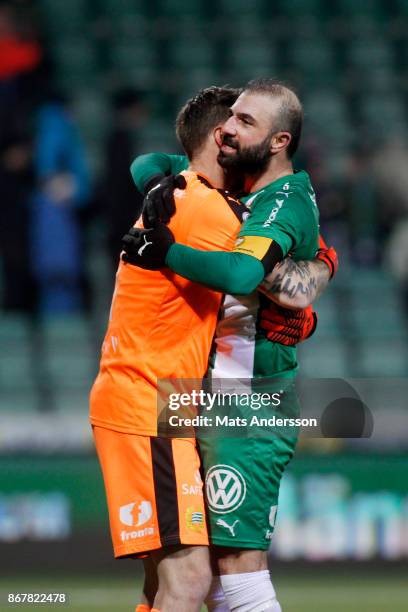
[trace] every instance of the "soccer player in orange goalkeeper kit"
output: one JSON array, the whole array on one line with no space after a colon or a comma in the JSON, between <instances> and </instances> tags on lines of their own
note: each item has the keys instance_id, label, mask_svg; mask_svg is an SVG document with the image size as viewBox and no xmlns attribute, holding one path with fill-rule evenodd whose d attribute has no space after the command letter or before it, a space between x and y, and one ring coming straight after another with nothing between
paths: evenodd
<instances>
[{"instance_id":1,"label":"soccer player in orange goalkeeper kit","mask_svg":"<svg viewBox=\"0 0 408 612\"><path fill-rule=\"evenodd\" d=\"M149 233L140 236L136 257L149 252L149 269L134 266L134 253L124 255L118 269L109 323L102 349L100 370L92 390L90 416L106 489L112 538L116 557L143 558L146 574L143 603L136 609L186 612L199 611L211 583L206 515L204 505L199 460L195 438L164 438L157 435L157 396L159 379L200 379L205 373L223 294L217 287L211 289L163 267L160 253L152 254ZM201 92L183 108L178 118L178 135L189 159L189 167L182 174L185 183L175 191L176 210L168 225L175 238L169 238L162 226L156 228L155 241L161 230L160 244L170 247L174 239L186 246L206 252L231 252L248 209L224 191L225 172L216 162L221 142L222 127L237 96L237 91L226 88L210 88ZM269 301L263 310L264 337L272 345L278 341L300 341L312 330L313 315L305 315L300 326L287 321L288 314ZM326 285L330 274L326 265L320 259L309 263L316 266L311 300ZM278 263L275 281L283 273L285 264L271 256L267 265L272 269ZM265 268L266 283L273 287L273 298L278 301L280 293ZM289 293L281 292L286 306L293 306Z\"/></svg>"}]
</instances>

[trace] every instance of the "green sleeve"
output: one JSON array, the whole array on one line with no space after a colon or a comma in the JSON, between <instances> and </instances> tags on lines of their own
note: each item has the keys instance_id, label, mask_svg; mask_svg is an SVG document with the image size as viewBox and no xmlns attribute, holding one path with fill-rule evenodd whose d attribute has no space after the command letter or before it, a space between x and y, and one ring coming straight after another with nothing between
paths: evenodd
<instances>
[{"instance_id":1,"label":"green sleeve","mask_svg":"<svg viewBox=\"0 0 408 612\"><path fill-rule=\"evenodd\" d=\"M146 184L153 176L162 174L163 175L177 174L188 168L188 160L186 156L182 155L174 155L163 153L151 153L139 156L131 163L130 171L134 182L138 190L143 194Z\"/></svg>"},{"instance_id":2,"label":"green sleeve","mask_svg":"<svg viewBox=\"0 0 408 612\"><path fill-rule=\"evenodd\" d=\"M276 242L282 249L283 256L287 255L295 246L299 250L308 240L309 236L316 234L317 221L301 194L296 191L291 191L287 197L274 194L265 194L265 198L260 198L253 207L250 215L241 228L239 236L261 236L269 238Z\"/></svg>"},{"instance_id":3,"label":"green sleeve","mask_svg":"<svg viewBox=\"0 0 408 612\"><path fill-rule=\"evenodd\" d=\"M240 253L216 251L212 252L202 251L176 243L170 247L165 263L176 273L190 280L204 285L214 290L229 294L246 295L255 290L264 277L264 268L260 261L251 256Z\"/></svg>"}]
</instances>

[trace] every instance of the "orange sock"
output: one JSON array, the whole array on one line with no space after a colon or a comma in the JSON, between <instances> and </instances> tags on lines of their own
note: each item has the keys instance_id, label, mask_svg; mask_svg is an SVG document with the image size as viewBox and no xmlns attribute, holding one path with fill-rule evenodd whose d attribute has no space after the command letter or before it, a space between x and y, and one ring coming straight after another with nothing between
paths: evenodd
<instances>
[{"instance_id":1,"label":"orange sock","mask_svg":"<svg viewBox=\"0 0 408 612\"><path fill-rule=\"evenodd\" d=\"M151 608L146 604L140 604L136 606L135 612L151 612Z\"/></svg>"}]
</instances>

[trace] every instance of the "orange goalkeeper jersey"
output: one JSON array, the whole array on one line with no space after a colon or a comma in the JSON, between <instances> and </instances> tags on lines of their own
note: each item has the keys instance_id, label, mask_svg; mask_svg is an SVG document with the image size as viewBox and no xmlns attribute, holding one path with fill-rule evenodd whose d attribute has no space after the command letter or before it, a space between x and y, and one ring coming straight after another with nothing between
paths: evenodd
<instances>
[{"instance_id":1,"label":"orange goalkeeper jersey","mask_svg":"<svg viewBox=\"0 0 408 612\"><path fill-rule=\"evenodd\" d=\"M121 261L118 268L108 327L103 344L99 372L91 391L90 404L90 418L92 424L124 432L157 436L157 379L176 378L201 378L205 374L222 294L185 279L168 269L157 271L145 270ZM245 207L211 186L207 179L187 170L184 174L187 181L186 190L175 190L176 212L169 225L177 242L206 251L231 250L240 227Z\"/></svg>"}]
</instances>

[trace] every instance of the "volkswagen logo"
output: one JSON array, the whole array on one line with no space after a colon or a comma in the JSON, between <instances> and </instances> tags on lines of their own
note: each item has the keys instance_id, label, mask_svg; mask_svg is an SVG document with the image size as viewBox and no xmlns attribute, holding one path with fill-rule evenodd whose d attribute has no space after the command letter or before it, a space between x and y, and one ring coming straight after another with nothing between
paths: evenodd
<instances>
[{"instance_id":1,"label":"volkswagen logo","mask_svg":"<svg viewBox=\"0 0 408 612\"><path fill-rule=\"evenodd\" d=\"M240 472L231 466L222 464L218 464L210 468L207 473L205 481L207 502L212 512L219 514L223 514L231 512L237 509L244 501L246 494L246 483L244 478Z\"/></svg>"}]
</instances>

